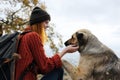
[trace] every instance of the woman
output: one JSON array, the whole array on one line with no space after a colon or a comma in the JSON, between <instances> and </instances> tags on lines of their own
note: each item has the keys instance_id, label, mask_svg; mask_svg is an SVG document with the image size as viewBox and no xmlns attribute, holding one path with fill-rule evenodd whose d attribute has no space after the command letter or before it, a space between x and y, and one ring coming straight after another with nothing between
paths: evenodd
<instances>
[{"instance_id":1,"label":"woman","mask_svg":"<svg viewBox=\"0 0 120 80\"><path fill-rule=\"evenodd\" d=\"M26 34L24 34L22 38L20 40L19 49L18 47L18 52L21 56L21 59L17 60L16 63L16 75L15 79L18 80L20 80L22 74L23 80L37 80L37 77L36 77L38 73L44 74L43 78L40 80L62 80L63 76L63 72L61 59L63 55L65 55L67 53L72 53L78 50L78 47L73 47L73 45L71 45L67 47L60 52L61 53L56 53L55 55L50 58L46 57L44 49L44 44L47 37L45 31L48 26L50 20L50 16L47 12L43 10L38 7L35 7L32 12L31 14L30 21L30 26L25 29ZM23 73L25 70L31 63L34 63L34 66L32 66L32 69L28 69L23 75Z\"/></svg>"}]
</instances>

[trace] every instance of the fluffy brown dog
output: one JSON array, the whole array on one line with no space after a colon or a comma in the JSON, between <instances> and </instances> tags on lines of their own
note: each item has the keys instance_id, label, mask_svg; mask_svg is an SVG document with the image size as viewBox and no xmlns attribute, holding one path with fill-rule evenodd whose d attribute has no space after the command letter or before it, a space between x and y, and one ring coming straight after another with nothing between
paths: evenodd
<instances>
[{"instance_id":1,"label":"fluffy brown dog","mask_svg":"<svg viewBox=\"0 0 120 80\"><path fill-rule=\"evenodd\" d=\"M64 60L63 61L63 66L70 75L72 79L73 80L120 80L120 61L117 56L116 56L112 50L103 44L97 39L95 35L92 34L89 30L85 29L80 29L82 30L79 30L73 34L71 38L65 42L65 44L66 46L71 44L78 45L79 47L80 58L79 65L76 67L75 67L68 62Z\"/></svg>"}]
</instances>

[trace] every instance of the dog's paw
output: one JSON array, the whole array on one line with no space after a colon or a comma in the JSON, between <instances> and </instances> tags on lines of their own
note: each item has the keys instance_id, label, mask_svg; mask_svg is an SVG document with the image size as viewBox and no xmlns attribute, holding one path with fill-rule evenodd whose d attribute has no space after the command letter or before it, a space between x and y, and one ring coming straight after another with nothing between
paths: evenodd
<instances>
[{"instance_id":1,"label":"dog's paw","mask_svg":"<svg viewBox=\"0 0 120 80\"><path fill-rule=\"evenodd\" d=\"M62 60L62 63L64 68L69 70L73 70L74 68L74 67L71 63L66 60Z\"/></svg>"},{"instance_id":2,"label":"dog's paw","mask_svg":"<svg viewBox=\"0 0 120 80\"><path fill-rule=\"evenodd\" d=\"M62 58L62 63L68 63L68 61L67 60L63 60Z\"/></svg>"},{"instance_id":3,"label":"dog's paw","mask_svg":"<svg viewBox=\"0 0 120 80\"><path fill-rule=\"evenodd\" d=\"M68 66L73 65L71 63L66 60L62 60L63 67L64 65Z\"/></svg>"}]
</instances>

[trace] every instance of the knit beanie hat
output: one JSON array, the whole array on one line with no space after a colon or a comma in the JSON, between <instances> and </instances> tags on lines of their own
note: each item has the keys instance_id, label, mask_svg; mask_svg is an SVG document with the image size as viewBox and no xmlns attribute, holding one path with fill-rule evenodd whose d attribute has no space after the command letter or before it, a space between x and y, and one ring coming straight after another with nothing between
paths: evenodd
<instances>
[{"instance_id":1,"label":"knit beanie hat","mask_svg":"<svg viewBox=\"0 0 120 80\"><path fill-rule=\"evenodd\" d=\"M45 11L38 7L35 7L32 12L30 18L30 22L29 20L30 25L31 25L42 22L46 20L50 20L50 15Z\"/></svg>"}]
</instances>

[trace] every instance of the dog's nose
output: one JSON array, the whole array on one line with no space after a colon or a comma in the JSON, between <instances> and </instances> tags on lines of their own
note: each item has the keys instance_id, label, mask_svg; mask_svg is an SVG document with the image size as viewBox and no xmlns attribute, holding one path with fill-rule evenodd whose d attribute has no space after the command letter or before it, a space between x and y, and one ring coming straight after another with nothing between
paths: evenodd
<instances>
[{"instance_id":1,"label":"dog's nose","mask_svg":"<svg viewBox=\"0 0 120 80\"><path fill-rule=\"evenodd\" d=\"M69 44L67 40L64 44L66 46L70 45Z\"/></svg>"}]
</instances>

